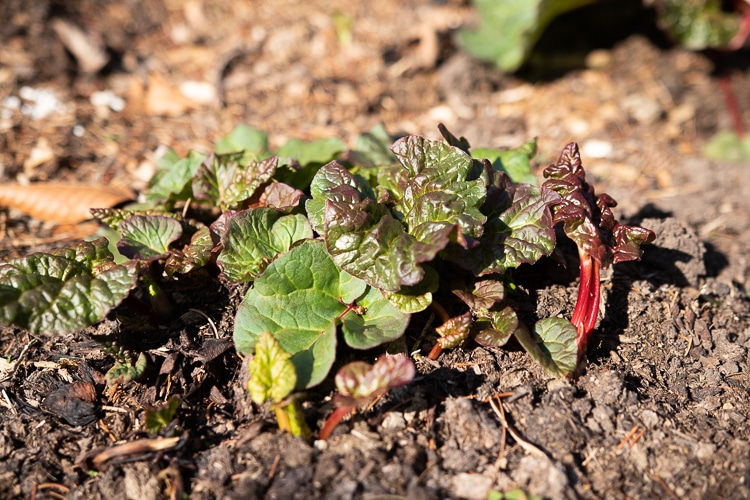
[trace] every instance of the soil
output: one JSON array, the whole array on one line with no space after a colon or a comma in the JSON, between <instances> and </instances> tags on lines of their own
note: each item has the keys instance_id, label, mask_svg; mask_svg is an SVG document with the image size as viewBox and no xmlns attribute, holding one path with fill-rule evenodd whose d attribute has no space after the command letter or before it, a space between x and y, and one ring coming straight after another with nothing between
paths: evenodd
<instances>
[{"instance_id":1,"label":"soil","mask_svg":"<svg viewBox=\"0 0 750 500\"><path fill-rule=\"evenodd\" d=\"M357 135L382 121L392 134L413 133L436 139L439 121L477 146L516 146L531 137L539 137L538 172L570 141L579 141L591 183L620 202L617 215L653 229L659 236L640 262L618 265L605 277L603 309L584 374L574 382L549 376L518 347L492 351L473 344L444 352L435 362L414 354L419 376L340 425L329 442L309 442L278 432L272 410L252 404L244 387L243 366L231 343L233 316L244 290L196 276L176 299L183 314L149 333L111 320L65 337L36 337L15 328L0 328L0 498L250 498L485 499L490 492L522 491L547 498L750 498L750 270L750 165L711 161L700 154L708 137L733 125L717 80L716 69L727 73L750 125L750 60L744 51L716 67L717 58L664 44L654 29L635 28L582 53L577 66L548 77L533 68L518 76L506 75L462 52L453 39L457 29L477 22L471 9L462 1L277 0L273 2L212 0L104 1L5 0L0 6L0 170L2 182L78 181L143 189L163 148L209 151L214 141L242 122L268 131L275 146L290 138L340 137L352 146ZM64 227L35 220L10 207L0 212L3 256L11 256L60 245L93 230L89 224ZM561 277L524 276L539 317L571 313L576 294L575 268ZM140 381L106 387L102 376L116 361L101 341L114 340L147 355L148 369ZM175 421L158 437L145 431L145 410L174 398L181 402ZM331 385L307 393L304 408L310 426L317 430L333 408ZM416 317L401 344L410 353L428 352L436 336L426 317ZM60 32L78 26L89 45L76 51ZM51 110L42 117L41 89L53 96ZM123 101L97 102L107 89Z\"/></svg>"}]
</instances>

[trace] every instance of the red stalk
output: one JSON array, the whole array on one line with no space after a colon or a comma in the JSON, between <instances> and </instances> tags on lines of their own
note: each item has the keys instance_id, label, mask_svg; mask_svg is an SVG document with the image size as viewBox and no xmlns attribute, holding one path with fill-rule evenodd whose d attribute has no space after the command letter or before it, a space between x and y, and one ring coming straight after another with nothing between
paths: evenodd
<instances>
[{"instance_id":1,"label":"red stalk","mask_svg":"<svg viewBox=\"0 0 750 500\"><path fill-rule=\"evenodd\" d=\"M586 352L588 341L594 329L597 320L600 301L600 264L592 257L581 252L580 269L580 281L577 302L570 322L576 327L577 331L578 353L579 362L582 359Z\"/></svg>"},{"instance_id":2,"label":"red stalk","mask_svg":"<svg viewBox=\"0 0 750 500\"><path fill-rule=\"evenodd\" d=\"M323 440L327 440L340 422L346 416L354 409L354 406L338 406L328 418L320 432L319 439Z\"/></svg>"}]
</instances>

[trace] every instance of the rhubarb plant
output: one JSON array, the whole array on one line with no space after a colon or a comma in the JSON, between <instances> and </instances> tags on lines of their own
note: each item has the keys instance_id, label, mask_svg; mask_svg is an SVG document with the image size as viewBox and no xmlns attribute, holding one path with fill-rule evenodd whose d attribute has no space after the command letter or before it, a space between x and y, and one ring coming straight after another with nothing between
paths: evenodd
<instances>
[{"instance_id":1,"label":"rhubarb plant","mask_svg":"<svg viewBox=\"0 0 750 500\"><path fill-rule=\"evenodd\" d=\"M600 272L602 268L614 263L638 259L641 255L640 245L654 241L656 235L651 231L641 227L620 224L615 218L612 209L617 202L606 194L596 195L592 186L587 183L577 144L571 143L565 147L557 163L546 168L543 175L548 179L543 185L561 195L562 200L553 206L553 222L562 223L566 235L577 244L580 263L580 281L577 301L571 319L577 334L577 351L576 364L581 365L592 332L596 324L601 297L600 286Z\"/></svg>"},{"instance_id":2,"label":"rhubarb plant","mask_svg":"<svg viewBox=\"0 0 750 500\"><path fill-rule=\"evenodd\" d=\"M514 337L550 374L564 376L577 374L583 363L600 305L600 269L612 263L639 258L641 244L651 242L655 235L646 229L618 224L611 210L615 201L587 185L576 145L567 145L558 163L545 169L546 183L537 186L530 162L537 148L534 140L510 150L472 149L468 141L439 126L443 142L410 135L393 142L381 126L362 136L350 152L340 140L292 141L272 152L266 134L250 127L240 127L218 142L212 154L190 153L182 159L170 151L162 159L144 197L147 203L118 209L93 209L93 215L110 229L111 245L103 239L0 264L0 323L50 333L72 331L100 321L114 309L125 330L140 316L157 325L175 321L175 301L163 290L179 288L188 274L222 282L226 287L246 286L245 296L236 311L233 335L237 351L248 359L250 396L258 405L270 401L282 428L306 436L305 420L296 402L300 393L323 382L336 364L337 352L370 360L406 333L413 315L439 316L430 358L472 341L489 348L501 348ZM556 249L556 224L579 246L581 276L578 300L570 320L544 317L528 327L518 305L523 298L513 278L519 266L532 266ZM328 435L338 420L362 403L412 379L415 370L409 359L385 356L372 367L359 360L338 372L339 407L322 435ZM112 378L145 372L145 357L137 363L117 362Z\"/></svg>"}]
</instances>

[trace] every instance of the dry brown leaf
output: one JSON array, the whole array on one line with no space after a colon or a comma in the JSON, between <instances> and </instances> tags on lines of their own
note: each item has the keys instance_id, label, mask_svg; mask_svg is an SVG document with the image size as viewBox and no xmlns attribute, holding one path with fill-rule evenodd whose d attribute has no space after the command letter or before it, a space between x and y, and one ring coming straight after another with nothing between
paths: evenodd
<instances>
[{"instance_id":1,"label":"dry brown leaf","mask_svg":"<svg viewBox=\"0 0 750 500\"><path fill-rule=\"evenodd\" d=\"M97 186L54 183L37 183L26 186L18 185L0 185L0 206L15 209L39 220L53 222L60 224L74 224L92 218L89 208L110 208L118 204L133 198L133 193L125 188L106 186Z\"/></svg>"}]
</instances>

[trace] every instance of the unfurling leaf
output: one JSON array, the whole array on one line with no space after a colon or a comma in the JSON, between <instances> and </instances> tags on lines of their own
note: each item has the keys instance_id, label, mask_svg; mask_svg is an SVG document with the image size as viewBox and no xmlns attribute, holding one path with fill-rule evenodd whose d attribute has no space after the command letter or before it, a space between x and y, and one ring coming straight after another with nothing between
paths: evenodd
<instances>
[{"instance_id":1,"label":"unfurling leaf","mask_svg":"<svg viewBox=\"0 0 750 500\"><path fill-rule=\"evenodd\" d=\"M255 353L249 362L249 369L250 377L248 383L248 387L251 397L255 403L260 405L269 400L275 403L280 403L289 395L296 385L296 374L294 364L290 361L291 355L283 349L279 343L271 334L265 332L259 336L255 349Z\"/></svg>"},{"instance_id":2,"label":"unfurling leaf","mask_svg":"<svg viewBox=\"0 0 750 500\"><path fill-rule=\"evenodd\" d=\"M107 372L105 377L109 385L119 382L127 381L128 382L137 380L145 373L148 363L148 359L145 353L140 353L135 362L129 359L118 360Z\"/></svg>"},{"instance_id":3,"label":"unfurling leaf","mask_svg":"<svg viewBox=\"0 0 750 500\"><path fill-rule=\"evenodd\" d=\"M165 270L169 275L180 274L186 274L195 269L203 267L211 258L211 253L214 245L209 228L204 226L197 230L193 235L189 244L180 251L171 251L165 264Z\"/></svg>"},{"instance_id":4,"label":"unfurling leaf","mask_svg":"<svg viewBox=\"0 0 750 500\"><path fill-rule=\"evenodd\" d=\"M374 365L359 361L349 363L339 370L335 378L335 383L338 391L337 404L341 406L353 406L365 403L393 388L408 384L414 377L416 372L413 362L405 355L384 355L379 358Z\"/></svg>"},{"instance_id":5,"label":"unfurling leaf","mask_svg":"<svg viewBox=\"0 0 750 500\"><path fill-rule=\"evenodd\" d=\"M203 162L193 178L192 183L193 194L198 199L207 200L218 206L223 210L239 207L244 201L252 197L256 190L264 183L270 180L277 168L278 160L276 156L260 161L253 161L243 165L243 154L239 152L220 155L211 155Z\"/></svg>"},{"instance_id":6,"label":"unfurling leaf","mask_svg":"<svg viewBox=\"0 0 750 500\"><path fill-rule=\"evenodd\" d=\"M0 264L0 323L29 329L33 333L61 333L74 331L102 320L110 310L121 302L135 285L136 273L133 266L115 265L105 239L101 238L92 242L82 242L73 246L45 253L37 253Z\"/></svg>"},{"instance_id":7,"label":"unfurling leaf","mask_svg":"<svg viewBox=\"0 0 750 500\"><path fill-rule=\"evenodd\" d=\"M150 408L146 410L145 425L146 430L150 433L157 434L166 428L172 422L180 405L180 400L174 396L165 404L160 408Z\"/></svg>"},{"instance_id":8,"label":"unfurling leaf","mask_svg":"<svg viewBox=\"0 0 750 500\"><path fill-rule=\"evenodd\" d=\"M503 282L495 279L488 279L475 282L473 292L460 287L453 288L452 292L466 304L475 313L482 309L490 309L494 304L503 300L505 291Z\"/></svg>"},{"instance_id":9,"label":"unfurling leaf","mask_svg":"<svg viewBox=\"0 0 750 500\"><path fill-rule=\"evenodd\" d=\"M459 316L451 318L440 326L435 329L440 336L437 341L441 348L445 349L457 347L468 337L472 324L472 316L470 311Z\"/></svg>"},{"instance_id":10,"label":"unfurling leaf","mask_svg":"<svg viewBox=\"0 0 750 500\"><path fill-rule=\"evenodd\" d=\"M477 317L472 330L478 331L473 339L479 344L486 347L500 347L504 346L519 327L519 321L515 311L510 306L506 306L499 310L488 310L484 309L477 312Z\"/></svg>"},{"instance_id":11,"label":"unfurling leaf","mask_svg":"<svg viewBox=\"0 0 750 500\"><path fill-rule=\"evenodd\" d=\"M304 216L300 214L292 215L284 215L275 209L267 208L257 208L228 214L225 224L226 229L220 240L224 248L217 261L227 279L236 283L254 280L278 254L288 251L295 242L313 237L312 229Z\"/></svg>"},{"instance_id":12,"label":"unfurling leaf","mask_svg":"<svg viewBox=\"0 0 750 500\"><path fill-rule=\"evenodd\" d=\"M117 248L122 255L135 260L155 260L166 256L169 252L169 245L180 237L182 233L182 225L175 218L160 216L144 216L136 215L120 223L121 240L117 244Z\"/></svg>"}]
</instances>

